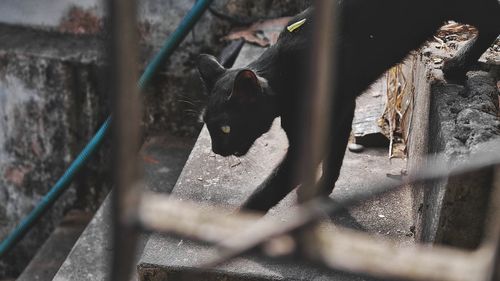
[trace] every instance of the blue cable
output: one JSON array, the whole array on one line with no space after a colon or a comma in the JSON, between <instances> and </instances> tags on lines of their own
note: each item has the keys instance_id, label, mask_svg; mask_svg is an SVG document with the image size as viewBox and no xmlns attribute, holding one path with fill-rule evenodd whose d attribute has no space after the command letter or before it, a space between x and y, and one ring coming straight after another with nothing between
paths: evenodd
<instances>
[{"instance_id":1,"label":"blue cable","mask_svg":"<svg viewBox=\"0 0 500 281\"><path fill-rule=\"evenodd\" d=\"M0 244L0 258L4 256L8 251L17 244L38 220L54 203L63 193L69 187L75 176L85 164L91 156L95 153L107 134L111 123L111 115L105 121L97 132L65 172L63 175L37 205ZM181 22L175 31L171 34L157 54L148 65L138 81L138 87L141 91L150 82L152 77L171 55L188 34L212 2L214 0L198 0Z\"/></svg>"}]
</instances>

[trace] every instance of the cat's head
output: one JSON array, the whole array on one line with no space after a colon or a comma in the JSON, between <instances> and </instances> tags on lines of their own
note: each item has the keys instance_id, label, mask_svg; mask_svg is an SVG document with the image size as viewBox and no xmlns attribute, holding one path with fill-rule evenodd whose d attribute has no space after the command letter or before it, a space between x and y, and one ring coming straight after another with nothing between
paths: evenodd
<instances>
[{"instance_id":1,"label":"cat's head","mask_svg":"<svg viewBox=\"0 0 500 281\"><path fill-rule=\"evenodd\" d=\"M241 156L246 154L257 138L269 130L276 115L274 104L274 98L266 80L249 68L237 69L226 69L218 63L214 57L209 55L201 55L198 64L198 69L208 94L208 103L202 116L203 120L206 124L212 140L212 149L214 153L224 156L234 155Z\"/></svg>"}]
</instances>

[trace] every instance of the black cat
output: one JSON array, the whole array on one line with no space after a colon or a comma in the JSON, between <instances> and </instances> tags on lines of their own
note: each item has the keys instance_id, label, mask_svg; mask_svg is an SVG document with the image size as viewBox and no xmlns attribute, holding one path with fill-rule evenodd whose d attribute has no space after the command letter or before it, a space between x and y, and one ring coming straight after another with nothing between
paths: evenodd
<instances>
[{"instance_id":1,"label":"black cat","mask_svg":"<svg viewBox=\"0 0 500 281\"><path fill-rule=\"evenodd\" d=\"M463 80L468 69L492 43L500 32L500 2L492 0L337 0L340 16L340 27L336 42L338 50L337 92L340 100L332 110L338 113L335 124L331 124L332 135L328 143L329 152L323 158L323 174L320 182L324 195L330 194L338 177L350 133L356 98L387 70L400 61L412 50L417 48L433 35L446 20L452 20L473 25L479 29L479 35L460 50L457 56L445 63L444 70L446 79ZM312 28L314 28L313 7L296 16L289 24L300 22L295 30L284 29L275 45L271 47L258 59L242 69L225 69L211 56L202 54L198 67L202 78L210 94L208 105L203 117L211 136L213 152L224 156L233 155L240 156L246 153L258 137L268 131L274 119L281 115L282 126L289 140L288 152L283 161L244 204L243 208L266 211L276 204L298 184L292 176L292 163L298 159L297 144L299 123L303 121L299 115L300 104L307 92L305 88L309 57Z\"/></svg>"}]
</instances>

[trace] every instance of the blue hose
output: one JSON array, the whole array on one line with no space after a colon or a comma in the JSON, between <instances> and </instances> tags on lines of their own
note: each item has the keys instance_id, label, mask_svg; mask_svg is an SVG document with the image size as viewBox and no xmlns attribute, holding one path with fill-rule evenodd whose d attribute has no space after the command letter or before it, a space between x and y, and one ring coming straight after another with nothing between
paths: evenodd
<instances>
[{"instance_id":1,"label":"blue hose","mask_svg":"<svg viewBox=\"0 0 500 281\"><path fill-rule=\"evenodd\" d=\"M70 185L78 171L84 166L87 161L96 151L104 139L109 130L111 119L110 115L90 141L65 172L63 175L37 205L0 244L0 258L2 257L20 241L24 236L38 220L63 193ZM187 35L209 6L214 0L198 0L193 7L183 19L175 31L168 38L161 49L148 65L138 81L138 87L141 91L150 82L152 77L171 55Z\"/></svg>"}]
</instances>

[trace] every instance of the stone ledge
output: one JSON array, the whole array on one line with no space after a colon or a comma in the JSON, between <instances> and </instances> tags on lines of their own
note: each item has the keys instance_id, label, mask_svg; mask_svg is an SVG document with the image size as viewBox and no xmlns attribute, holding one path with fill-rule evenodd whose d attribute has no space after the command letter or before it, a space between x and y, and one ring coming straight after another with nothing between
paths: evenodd
<instances>
[{"instance_id":1,"label":"stone ledge","mask_svg":"<svg viewBox=\"0 0 500 281\"><path fill-rule=\"evenodd\" d=\"M102 64L103 60L103 40L94 35L74 35L48 31L43 31L26 27L13 26L0 24L0 54L10 53L62 61L84 63L93 63Z\"/></svg>"},{"instance_id":2,"label":"stone ledge","mask_svg":"<svg viewBox=\"0 0 500 281\"><path fill-rule=\"evenodd\" d=\"M443 152L452 164L467 160L470 154L476 151L478 146L500 136L500 120L498 108L498 93L496 89L496 82L491 75L485 72L468 72L466 86L436 82L431 87L430 141L429 146L430 152ZM427 194L426 204L422 210L427 217L426 222L427 226L424 230L423 240L460 247L473 248L478 246L483 236L485 218L491 190L492 170L473 172L459 176L435 182Z\"/></svg>"},{"instance_id":3,"label":"stone ledge","mask_svg":"<svg viewBox=\"0 0 500 281\"><path fill-rule=\"evenodd\" d=\"M69 212L40 249L27 267L17 279L19 281L50 281L59 269L74 244L92 218L91 214L80 211L74 210Z\"/></svg>"},{"instance_id":4,"label":"stone ledge","mask_svg":"<svg viewBox=\"0 0 500 281\"><path fill-rule=\"evenodd\" d=\"M108 259L111 255L112 251L111 238L111 204L109 196L108 196L69 254L65 261L53 279L55 281L102 281L109 280L108 275L110 268L110 262ZM145 180L146 188L158 192L164 192L168 193L173 187L180 173L192 146L192 142L190 139L170 137L156 137L151 139L144 144L141 153L146 176ZM139 255L142 249L143 242L140 242L138 247ZM147 235L143 235L141 241L147 237ZM131 280L135 280L134 276Z\"/></svg>"},{"instance_id":5,"label":"stone ledge","mask_svg":"<svg viewBox=\"0 0 500 281\"><path fill-rule=\"evenodd\" d=\"M441 68L444 59L451 57L450 49L442 48L442 44L437 42L428 42L415 60L413 82L414 94L413 99L414 115L411 119L409 150L409 172L413 171L424 165L426 155L443 152L451 163L466 161L468 155L474 152L477 145L499 135L498 102L498 92L495 84L500 76L500 57L494 48L489 48L479 61L479 68L485 71L469 71L466 86L448 83L444 80ZM433 182L413 187L414 209L417 242L442 243L458 247L475 248L481 239L482 228L489 189L490 172L483 171L458 177ZM466 42L459 42L458 47L462 46Z\"/></svg>"}]
</instances>

